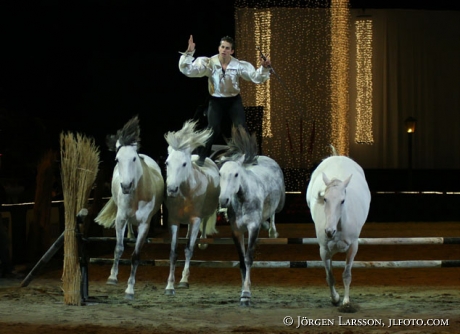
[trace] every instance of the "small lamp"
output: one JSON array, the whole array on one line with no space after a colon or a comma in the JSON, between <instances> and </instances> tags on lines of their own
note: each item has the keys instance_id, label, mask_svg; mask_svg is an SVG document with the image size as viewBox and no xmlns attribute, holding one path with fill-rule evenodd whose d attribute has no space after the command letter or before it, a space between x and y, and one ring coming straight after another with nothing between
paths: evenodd
<instances>
[{"instance_id":1,"label":"small lamp","mask_svg":"<svg viewBox=\"0 0 460 334\"><path fill-rule=\"evenodd\" d=\"M411 116L404 120L405 124L406 130L408 137L408 184L409 190L412 190L412 138L416 128L416 124L417 120Z\"/></svg>"},{"instance_id":2,"label":"small lamp","mask_svg":"<svg viewBox=\"0 0 460 334\"><path fill-rule=\"evenodd\" d=\"M417 120L411 116L406 119L405 120L406 132L409 133L413 133L415 132Z\"/></svg>"}]
</instances>

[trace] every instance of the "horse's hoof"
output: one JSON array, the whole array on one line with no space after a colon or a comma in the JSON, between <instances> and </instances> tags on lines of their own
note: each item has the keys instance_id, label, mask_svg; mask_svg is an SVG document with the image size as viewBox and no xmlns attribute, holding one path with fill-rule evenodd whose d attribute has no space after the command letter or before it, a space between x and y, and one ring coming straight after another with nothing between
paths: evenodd
<instances>
[{"instance_id":1,"label":"horse's hoof","mask_svg":"<svg viewBox=\"0 0 460 334\"><path fill-rule=\"evenodd\" d=\"M276 238L274 239L278 238L279 234L278 232L274 232L276 233L271 233L269 234L269 238Z\"/></svg>"},{"instance_id":2,"label":"horse's hoof","mask_svg":"<svg viewBox=\"0 0 460 334\"><path fill-rule=\"evenodd\" d=\"M178 286L176 287L181 288L183 288L188 289L189 287L189 283L187 282L179 282Z\"/></svg>"},{"instance_id":3,"label":"horse's hoof","mask_svg":"<svg viewBox=\"0 0 460 334\"><path fill-rule=\"evenodd\" d=\"M341 300L334 301L331 297L331 302L333 306L338 306L340 301Z\"/></svg>"},{"instance_id":4,"label":"horse's hoof","mask_svg":"<svg viewBox=\"0 0 460 334\"><path fill-rule=\"evenodd\" d=\"M198 248L202 250L206 249L208 246L208 244L198 244Z\"/></svg>"},{"instance_id":5,"label":"horse's hoof","mask_svg":"<svg viewBox=\"0 0 460 334\"><path fill-rule=\"evenodd\" d=\"M250 306L251 294L251 292L249 291L243 291L240 297L240 306Z\"/></svg>"},{"instance_id":6,"label":"horse's hoof","mask_svg":"<svg viewBox=\"0 0 460 334\"><path fill-rule=\"evenodd\" d=\"M336 291L335 293L331 293L330 299L331 297L331 302L334 306L338 306L340 301L340 296Z\"/></svg>"},{"instance_id":7,"label":"horse's hoof","mask_svg":"<svg viewBox=\"0 0 460 334\"><path fill-rule=\"evenodd\" d=\"M172 296L176 295L175 294L175 290L173 289L165 289L165 295Z\"/></svg>"},{"instance_id":8,"label":"horse's hoof","mask_svg":"<svg viewBox=\"0 0 460 334\"><path fill-rule=\"evenodd\" d=\"M128 300L134 300L134 294L126 293L125 294L125 299Z\"/></svg>"},{"instance_id":9,"label":"horse's hoof","mask_svg":"<svg viewBox=\"0 0 460 334\"><path fill-rule=\"evenodd\" d=\"M339 307L338 309L340 312L347 313L355 313L359 310L359 306L351 303L350 302L345 304L344 304Z\"/></svg>"},{"instance_id":10,"label":"horse's hoof","mask_svg":"<svg viewBox=\"0 0 460 334\"><path fill-rule=\"evenodd\" d=\"M106 283L106 284L111 285L115 285L119 282L118 281L117 279L111 279L109 278Z\"/></svg>"},{"instance_id":11,"label":"horse's hoof","mask_svg":"<svg viewBox=\"0 0 460 334\"><path fill-rule=\"evenodd\" d=\"M250 298L241 298L240 301L240 306L245 307L249 307L250 305Z\"/></svg>"}]
</instances>

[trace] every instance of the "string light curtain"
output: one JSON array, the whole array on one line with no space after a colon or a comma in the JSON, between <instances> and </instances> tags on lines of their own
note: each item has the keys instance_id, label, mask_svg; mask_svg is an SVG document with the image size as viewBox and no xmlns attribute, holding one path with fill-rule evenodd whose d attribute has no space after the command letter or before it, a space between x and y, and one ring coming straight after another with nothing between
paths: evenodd
<instances>
[{"instance_id":1,"label":"string light curtain","mask_svg":"<svg viewBox=\"0 0 460 334\"><path fill-rule=\"evenodd\" d=\"M331 5L330 9L331 13L331 86L330 92L331 96L331 112L332 119L331 128L331 141L337 151L344 155L348 155L349 151L349 61L349 35L350 15L348 5L348 0L331 0Z\"/></svg>"},{"instance_id":2,"label":"string light curtain","mask_svg":"<svg viewBox=\"0 0 460 334\"><path fill-rule=\"evenodd\" d=\"M253 51L256 53L254 57L259 57L263 52L259 46L262 45L268 50L270 50L271 22L271 12L268 10L262 10L262 11L254 13L255 37L258 47ZM256 85L256 106L263 106L265 111L266 117L263 118L262 136L269 138L273 137L271 122L271 117L270 85L271 83L269 79L265 85Z\"/></svg>"},{"instance_id":3,"label":"string light curtain","mask_svg":"<svg viewBox=\"0 0 460 334\"><path fill-rule=\"evenodd\" d=\"M242 95L245 106L263 106L263 154L270 156L278 162L284 170L288 189L305 190L305 171L309 171L324 158L330 155L330 144L334 145L340 154L348 154L348 61L349 15L348 0L282 1L241 1L235 1L235 35L237 44L236 56L240 59L249 61L254 64L259 64L260 52L269 55L275 72L267 83L260 85L242 82Z\"/></svg>"},{"instance_id":4,"label":"string light curtain","mask_svg":"<svg viewBox=\"0 0 460 334\"><path fill-rule=\"evenodd\" d=\"M372 67L372 54L373 50L372 45L372 32L373 26L371 16L367 15L360 15L355 21L356 55L356 88L357 92L356 101L356 125L355 142L359 144L373 144L374 142L372 127L373 108L372 101L373 86Z\"/></svg>"}]
</instances>

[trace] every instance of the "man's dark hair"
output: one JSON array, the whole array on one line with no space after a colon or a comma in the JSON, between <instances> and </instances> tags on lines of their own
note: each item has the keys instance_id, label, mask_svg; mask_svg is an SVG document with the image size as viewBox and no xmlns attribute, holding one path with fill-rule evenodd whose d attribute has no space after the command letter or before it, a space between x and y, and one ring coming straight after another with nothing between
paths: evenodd
<instances>
[{"instance_id":1,"label":"man's dark hair","mask_svg":"<svg viewBox=\"0 0 460 334\"><path fill-rule=\"evenodd\" d=\"M227 42L231 44L232 46L233 51L235 48L235 43L233 38L229 36L225 36L221 38L221 42Z\"/></svg>"}]
</instances>

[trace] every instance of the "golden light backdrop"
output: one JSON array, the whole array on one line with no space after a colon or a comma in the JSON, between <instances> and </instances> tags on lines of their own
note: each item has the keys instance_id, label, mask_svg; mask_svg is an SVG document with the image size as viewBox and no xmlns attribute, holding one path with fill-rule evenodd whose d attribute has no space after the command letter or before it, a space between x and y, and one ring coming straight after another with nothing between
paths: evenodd
<instances>
[{"instance_id":1,"label":"golden light backdrop","mask_svg":"<svg viewBox=\"0 0 460 334\"><path fill-rule=\"evenodd\" d=\"M372 29L372 20L370 16L363 15L357 17L355 24L356 46L356 87L357 91L356 106L356 110L357 114L355 140L356 143L373 144L372 117L372 58L372 42L373 38Z\"/></svg>"},{"instance_id":2,"label":"golden light backdrop","mask_svg":"<svg viewBox=\"0 0 460 334\"><path fill-rule=\"evenodd\" d=\"M330 144L334 145L339 153L347 155L349 150L349 103L348 99L349 75L349 36L350 14L348 0L276 1L247 1L240 0L235 3L236 50L235 57L259 65L259 48L265 55L269 55L275 72L267 84L259 85L242 82L242 95L245 106L264 106L263 127L263 154L270 156L278 162L285 172L287 189L304 191L306 173L324 158L330 155Z\"/></svg>"}]
</instances>

